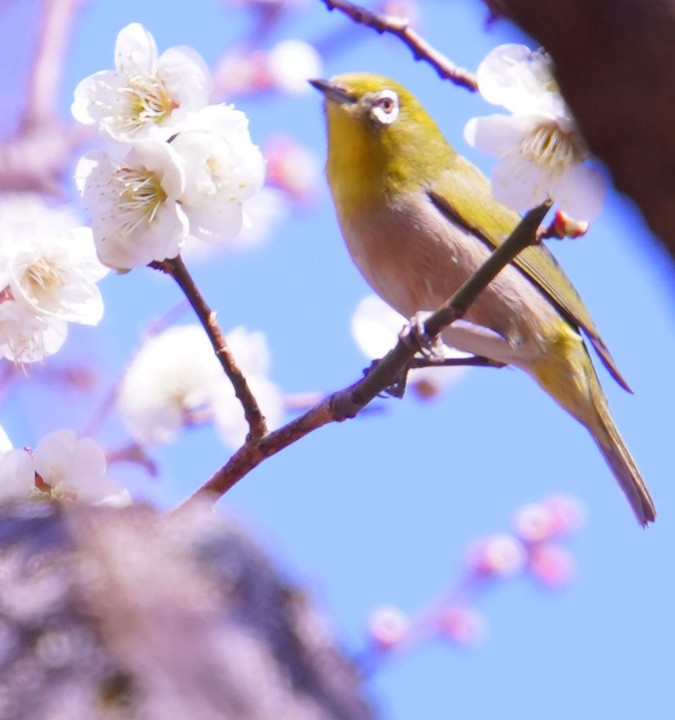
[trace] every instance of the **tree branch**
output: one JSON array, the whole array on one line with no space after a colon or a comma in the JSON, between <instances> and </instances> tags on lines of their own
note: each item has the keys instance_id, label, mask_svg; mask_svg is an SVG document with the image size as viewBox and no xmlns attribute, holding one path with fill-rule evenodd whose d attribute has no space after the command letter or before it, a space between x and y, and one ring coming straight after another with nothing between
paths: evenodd
<instances>
[{"instance_id":1,"label":"tree branch","mask_svg":"<svg viewBox=\"0 0 675 720\"><path fill-rule=\"evenodd\" d=\"M190 303L207 334L222 368L232 384L236 395L242 405L249 430L247 442L254 442L266 435L267 429L265 419L243 373L238 366L231 352L217 321L216 313L207 304L194 282L181 257L151 263L150 266L160 270L171 276L179 286Z\"/></svg>"},{"instance_id":2,"label":"tree branch","mask_svg":"<svg viewBox=\"0 0 675 720\"><path fill-rule=\"evenodd\" d=\"M447 79L455 84L476 92L477 87L475 78L470 72L457 66L420 36L415 30L410 27L409 22L406 18L381 13L377 13L346 0L321 0L330 11L337 9L355 22L374 29L380 34L387 33L397 36L407 45L412 52L415 60L424 60L431 65L442 79Z\"/></svg>"},{"instance_id":3,"label":"tree branch","mask_svg":"<svg viewBox=\"0 0 675 720\"><path fill-rule=\"evenodd\" d=\"M331 422L340 422L354 417L379 394L399 381L409 368L410 363L418 349L413 332L409 330L401 336L395 347L376 364L366 377L345 389L334 393L288 424L256 440L248 440L223 467L185 502L181 508L206 497L219 498L229 490L242 478L267 458L274 455L313 431ZM439 308L425 321L424 330L432 338L449 324L462 317L470 305L501 270L509 264L522 249L537 241L537 228L550 208L548 203L529 211L506 241L500 245L467 281Z\"/></svg>"}]
</instances>

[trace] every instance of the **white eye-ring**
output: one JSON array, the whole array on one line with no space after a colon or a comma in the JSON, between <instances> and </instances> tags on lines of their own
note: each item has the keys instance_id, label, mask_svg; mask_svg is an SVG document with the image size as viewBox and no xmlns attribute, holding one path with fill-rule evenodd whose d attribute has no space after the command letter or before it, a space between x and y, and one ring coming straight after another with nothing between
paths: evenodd
<instances>
[{"instance_id":1,"label":"white eye-ring","mask_svg":"<svg viewBox=\"0 0 675 720\"><path fill-rule=\"evenodd\" d=\"M392 123L398 118L399 112L399 101L397 93L392 90L386 89L376 95L372 103L370 115L376 122L383 125L387 125Z\"/></svg>"}]
</instances>

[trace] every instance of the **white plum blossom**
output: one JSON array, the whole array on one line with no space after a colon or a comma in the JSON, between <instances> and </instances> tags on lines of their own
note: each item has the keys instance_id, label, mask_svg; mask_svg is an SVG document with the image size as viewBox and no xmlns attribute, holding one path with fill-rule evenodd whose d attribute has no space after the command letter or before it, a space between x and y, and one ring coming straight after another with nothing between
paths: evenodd
<instances>
[{"instance_id":1,"label":"white plum blossom","mask_svg":"<svg viewBox=\"0 0 675 720\"><path fill-rule=\"evenodd\" d=\"M240 326L227 333L227 342L238 366L246 378L249 386L267 422L268 429L274 429L281 424L284 410L282 397L277 387L269 378L270 355L265 336L262 332L250 332ZM224 444L235 449L242 445L249 430L241 404L235 395L232 386L228 379L223 379L213 390L211 405L215 426Z\"/></svg>"},{"instance_id":2,"label":"white plum blossom","mask_svg":"<svg viewBox=\"0 0 675 720\"><path fill-rule=\"evenodd\" d=\"M524 45L508 44L493 49L480 64L476 75L479 91L488 102L505 107L513 114L473 118L465 125L465 139L472 147L499 158L492 177L492 189L496 198L515 210L524 211L551 199L574 218L589 221L599 215L606 190L604 178L599 169L585 164L590 155L571 113L560 94L552 73L551 58L541 50L533 52Z\"/></svg>"},{"instance_id":3,"label":"white plum blossom","mask_svg":"<svg viewBox=\"0 0 675 720\"><path fill-rule=\"evenodd\" d=\"M0 500L16 498L30 498L83 501L87 503L120 506L130 503L129 493L106 476L106 460L103 448L92 438L78 438L73 430L65 429L53 432L45 436L33 451L25 450L9 450L0 456Z\"/></svg>"},{"instance_id":4,"label":"white plum blossom","mask_svg":"<svg viewBox=\"0 0 675 720\"><path fill-rule=\"evenodd\" d=\"M56 352L67 338L67 322L96 325L103 315L103 301L97 284L109 271L97 260L91 229L71 226L77 221L69 207L50 208L41 198L17 195L5 197L0 204L0 355L16 363L27 363L39 361Z\"/></svg>"},{"instance_id":5,"label":"white plum blossom","mask_svg":"<svg viewBox=\"0 0 675 720\"><path fill-rule=\"evenodd\" d=\"M171 140L171 147L182 160L186 182L180 198L181 207L187 216L191 235L203 240L221 242L227 242L238 235L244 221L242 204L262 188L265 175L265 163L260 149L252 142L248 129L248 120L245 114L225 104L208 106L192 116L189 123Z\"/></svg>"},{"instance_id":6,"label":"white plum blossom","mask_svg":"<svg viewBox=\"0 0 675 720\"><path fill-rule=\"evenodd\" d=\"M213 349L202 327L197 324L169 328L146 342L129 365L120 387L116 403L116 409L133 438L141 445L168 443L174 440L182 428L200 414L209 419L213 419L222 438L228 445L238 447L244 440L248 429L241 405L215 356ZM236 328L226 336L228 345L259 403L271 427L279 423L283 411L281 396L267 376L270 357L263 333L250 333L242 328Z\"/></svg>"},{"instance_id":7,"label":"white plum blossom","mask_svg":"<svg viewBox=\"0 0 675 720\"><path fill-rule=\"evenodd\" d=\"M185 187L185 177L182 161L170 143L153 140L137 141L132 146L117 146L109 152L97 151L83 157L77 166L76 177L86 210L90 213L94 239L99 259L105 265L122 271L177 256L188 234L188 220L179 202Z\"/></svg>"},{"instance_id":8,"label":"white plum blossom","mask_svg":"<svg viewBox=\"0 0 675 720\"><path fill-rule=\"evenodd\" d=\"M57 352L66 340L68 332L67 322L57 317L36 314L30 307L9 298L0 301L0 356L18 364L37 362Z\"/></svg>"},{"instance_id":9,"label":"white plum blossom","mask_svg":"<svg viewBox=\"0 0 675 720\"><path fill-rule=\"evenodd\" d=\"M362 299L357 306L351 318L351 332L356 344L366 357L373 359L381 358L394 347L401 331L408 321L377 296L369 295ZM427 398L434 397L446 387L460 378L466 371L466 367L413 368L408 374L408 383L420 397ZM463 353L442 344L438 349L448 358L460 358L467 357L467 353Z\"/></svg>"},{"instance_id":10,"label":"white plum blossom","mask_svg":"<svg viewBox=\"0 0 675 720\"><path fill-rule=\"evenodd\" d=\"M269 53L267 61L270 75L275 86L280 89L290 93L301 93L309 91L310 87L306 80L310 78L321 77L323 73L323 67L321 57L316 49L305 41L294 39L287 39L276 44Z\"/></svg>"},{"instance_id":11,"label":"white plum blossom","mask_svg":"<svg viewBox=\"0 0 675 720\"><path fill-rule=\"evenodd\" d=\"M97 259L90 228L80 227L72 230L62 237L37 237L18 246L5 267L7 286L14 300L28 306L37 314L49 315L67 321L96 326L102 317L104 308L102 296L96 283L109 272Z\"/></svg>"},{"instance_id":12,"label":"white plum blossom","mask_svg":"<svg viewBox=\"0 0 675 720\"><path fill-rule=\"evenodd\" d=\"M202 58L192 48L180 46L169 48L159 57L154 37L141 25L133 22L119 32L115 47L115 69L98 72L82 80L76 88L72 114L81 123L95 125L114 140L123 141L145 138L158 134L166 139L175 131L175 127L191 113L207 105L211 87L210 73Z\"/></svg>"},{"instance_id":13,"label":"white plum blossom","mask_svg":"<svg viewBox=\"0 0 675 720\"><path fill-rule=\"evenodd\" d=\"M192 413L207 406L213 386L221 380L222 371L209 341L202 327L198 325L173 326L147 340L132 360L124 375L116 401L116 409L132 437L141 445L167 443L174 440Z\"/></svg>"}]
</instances>

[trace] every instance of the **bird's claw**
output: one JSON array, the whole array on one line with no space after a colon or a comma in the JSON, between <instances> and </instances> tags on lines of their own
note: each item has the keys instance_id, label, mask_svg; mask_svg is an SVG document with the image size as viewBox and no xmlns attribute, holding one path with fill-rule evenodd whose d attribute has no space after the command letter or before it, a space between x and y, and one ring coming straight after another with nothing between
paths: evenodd
<instances>
[{"instance_id":1,"label":"bird's claw","mask_svg":"<svg viewBox=\"0 0 675 720\"><path fill-rule=\"evenodd\" d=\"M430 336L425 329L425 321L431 313L427 312L418 312L409 321L408 325L403 329L399 335L400 339L409 347L420 353L426 358L431 361L443 359L445 356L443 350L443 342L439 336Z\"/></svg>"}]
</instances>

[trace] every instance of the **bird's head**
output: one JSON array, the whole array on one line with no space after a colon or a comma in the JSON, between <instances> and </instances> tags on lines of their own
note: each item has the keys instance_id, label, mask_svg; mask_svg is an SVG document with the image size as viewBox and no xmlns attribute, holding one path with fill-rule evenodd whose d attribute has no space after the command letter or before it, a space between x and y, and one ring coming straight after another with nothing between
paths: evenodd
<instances>
[{"instance_id":1,"label":"bird's head","mask_svg":"<svg viewBox=\"0 0 675 720\"><path fill-rule=\"evenodd\" d=\"M413 95L394 80L371 73L348 73L325 80L308 81L324 95L328 130L328 171L330 184L351 177L352 181L364 183L377 182L388 190L398 191L413 186L418 186L445 165L453 152L434 121Z\"/></svg>"}]
</instances>

